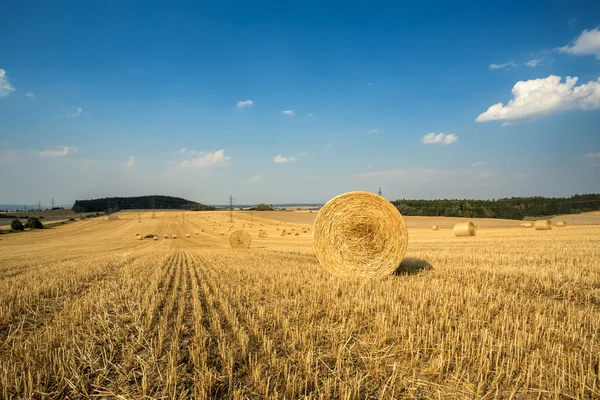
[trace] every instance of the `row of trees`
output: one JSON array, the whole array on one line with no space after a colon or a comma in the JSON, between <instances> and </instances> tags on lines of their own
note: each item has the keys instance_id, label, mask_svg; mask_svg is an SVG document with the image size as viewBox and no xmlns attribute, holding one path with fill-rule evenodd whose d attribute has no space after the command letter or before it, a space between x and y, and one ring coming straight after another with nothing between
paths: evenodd
<instances>
[{"instance_id":1,"label":"row of trees","mask_svg":"<svg viewBox=\"0 0 600 400\"><path fill-rule=\"evenodd\" d=\"M584 212L600 210L600 194L586 194L582 195L576 195L566 198L528 197L518 197L490 200L459 200L455 199L433 200L396 200L392 202L398 209L402 215L413 216L435 216L481 218L522 219L527 216L545 216L563 214L574 214Z\"/></svg>"},{"instance_id":2,"label":"row of trees","mask_svg":"<svg viewBox=\"0 0 600 400\"><path fill-rule=\"evenodd\" d=\"M79 213L107 211L114 212L121 210L142 209L179 209L197 211L201 211L215 209L212 207L208 206L181 198L169 196L157 195L155 196L116 197L84 200L76 200L72 208L74 212Z\"/></svg>"}]
</instances>

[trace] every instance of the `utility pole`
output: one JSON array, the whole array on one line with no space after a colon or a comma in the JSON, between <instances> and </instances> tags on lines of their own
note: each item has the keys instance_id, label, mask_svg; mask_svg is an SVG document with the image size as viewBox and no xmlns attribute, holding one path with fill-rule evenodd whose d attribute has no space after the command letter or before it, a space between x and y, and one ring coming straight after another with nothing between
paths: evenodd
<instances>
[{"instance_id":1,"label":"utility pole","mask_svg":"<svg viewBox=\"0 0 600 400\"><path fill-rule=\"evenodd\" d=\"M232 195L230 195L229 202L230 218L229 222L233 222L233 216L232 218L233 208L233 199Z\"/></svg>"},{"instance_id":2,"label":"utility pole","mask_svg":"<svg viewBox=\"0 0 600 400\"><path fill-rule=\"evenodd\" d=\"M107 215L111 216L110 215L110 207L109 205L110 201L111 200L107 199L107 213L106 211Z\"/></svg>"},{"instance_id":3,"label":"utility pole","mask_svg":"<svg viewBox=\"0 0 600 400\"><path fill-rule=\"evenodd\" d=\"M379 188L378 195L381 196L382 196L382 191L380 186Z\"/></svg>"},{"instance_id":4,"label":"utility pole","mask_svg":"<svg viewBox=\"0 0 600 400\"><path fill-rule=\"evenodd\" d=\"M152 219L155 219L155 207L154 196L153 198L153 206Z\"/></svg>"},{"instance_id":5,"label":"utility pole","mask_svg":"<svg viewBox=\"0 0 600 400\"><path fill-rule=\"evenodd\" d=\"M52 208L51 206L52 213L52 217L54 220L54 199L53 197L51 204L52 202Z\"/></svg>"},{"instance_id":6,"label":"utility pole","mask_svg":"<svg viewBox=\"0 0 600 400\"><path fill-rule=\"evenodd\" d=\"M41 211L41 203L39 200L38 205L38 211Z\"/></svg>"}]
</instances>

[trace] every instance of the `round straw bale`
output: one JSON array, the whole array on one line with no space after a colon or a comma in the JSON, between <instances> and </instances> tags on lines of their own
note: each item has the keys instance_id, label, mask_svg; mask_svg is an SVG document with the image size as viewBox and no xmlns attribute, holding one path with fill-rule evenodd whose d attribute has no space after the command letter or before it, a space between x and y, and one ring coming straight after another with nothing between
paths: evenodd
<instances>
[{"instance_id":1,"label":"round straw bale","mask_svg":"<svg viewBox=\"0 0 600 400\"><path fill-rule=\"evenodd\" d=\"M433 225L431 229L436 231L439 230L439 226L437 225Z\"/></svg>"},{"instance_id":2,"label":"round straw bale","mask_svg":"<svg viewBox=\"0 0 600 400\"><path fill-rule=\"evenodd\" d=\"M530 222L525 222L520 224L521 227L529 228L533 227L533 224Z\"/></svg>"},{"instance_id":3,"label":"round straw bale","mask_svg":"<svg viewBox=\"0 0 600 400\"><path fill-rule=\"evenodd\" d=\"M300 235L298 231L297 233L296 231L295 236L299 236Z\"/></svg>"},{"instance_id":4,"label":"round straw bale","mask_svg":"<svg viewBox=\"0 0 600 400\"><path fill-rule=\"evenodd\" d=\"M165 234L164 233L163 238L167 239L165 238L168 238L168 234Z\"/></svg>"},{"instance_id":5,"label":"round straw bale","mask_svg":"<svg viewBox=\"0 0 600 400\"><path fill-rule=\"evenodd\" d=\"M552 224L550 220L536 220L535 223L534 228L535 226L535 230L551 230L552 228Z\"/></svg>"},{"instance_id":6,"label":"round straw bale","mask_svg":"<svg viewBox=\"0 0 600 400\"><path fill-rule=\"evenodd\" d=\"M177 235L173 234L172 237L172 239L176 239L177 237Z\"/></svg>"},{"instance_id":7,"label":"round straw bale","mask_svg":"<svg viewBox=\"0 0 600 400\"><path fill-rule=\"evenodd\" d=\"M286 236L286 232L284 228L283 230L281 230L280 236Z\"/></svg>"},{"instance_id":8,"label":"round straw bale","mask_svg":"<svg viewBox=\"0 0 600 400\"><path fill-rule=\"evenodd\" d=\"M332 199L322 207L314 222L313 243L317 258L322 266L331 273L340 276L380 277L391 274L397 269L405 254L408 240L408 235L404 221L398 210L391 203L380 196L367 192L358 191L345 193Z\"/></svg>"},{"instance_id":9,"label":"round straw bale","mask_svg":"<svg viewBox=\"0 0 600 400\"><path fill-rule=\"evenodd\" d=\"M251 237L249 233L243 230L235 230L229 237L229 242L232 248L246 248L250 247L251 241Z\"/></svg>"},{"instance_id":10,"label":"round straw bale","mask_svg":"<svg viewBox=\"0 0 600 400\"><path fill-rule=\"evenodd\" d=\"M559 227L565 227L567 226L567 222L565 221L560 221L556 223L556 226Z\"/></svg>"},{"instance_id":11,"label":"round straw bale","mask_svg":"<svg viewBox=\"0 0 600 400\"><path fill-rule=\"evenodd\" d=\"M265 232L261 231L259 231L258 236L258 238L262 238L266 237L266 236Z\"/></svg>"},{"instance_id":12,"label":"round straw bale","mask_svg":"<svg viewBox=\"0 0 600 400\"><path fill-rule=\"evenodd\" d=\"M159 237L158 236L154 236L153 240L157 241L158 239L159 241Z\"/></svg>"},{"instance_id":13,"label":"round straw bale","mask_svg":"<svg viewBox=\"0 0 600 400\"><path fill-rule=\"evenodd\" d=\"M455 236L459 237L462 236L475 236L476 234L475 224L474 223L469 221L470 222L463 222L455 224L454 229Z\"/></svg>"},{"instance_id":14,"label":"round straw bale","mask_svg":"<svg viewBox=\"0 0 600 400\"><path fill-rule=\"evenodd\" d=\"M189 238L191 236L188 232L186 235L186 238Z\"/></svg>"},{"instance_id":15,"label":"round straw bale","mask_svg":"<svg viewBox=\"0 0 600 400\"><path fill-rule=\"evenodd\" d=\"M222 232L221 231L220 235L224 235L226 233Z\"/></svg>"}]
</instances>

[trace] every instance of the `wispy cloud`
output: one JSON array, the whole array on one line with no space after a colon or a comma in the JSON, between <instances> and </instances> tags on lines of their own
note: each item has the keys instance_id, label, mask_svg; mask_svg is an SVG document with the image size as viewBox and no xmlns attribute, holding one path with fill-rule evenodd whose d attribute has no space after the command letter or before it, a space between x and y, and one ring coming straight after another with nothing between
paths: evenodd
<instances>
[{"instance_id":1,"label":"wispy cloud","mask_svg":"<svg viewBox=\"0 0 600 400\"><path fill-rule=\"evenodd\" d=\"M258 182L262 180L262 176L260 175L254 175L246 180L248 181L246 182L254 183Z\"/></svg>"},{"instance_id":2,"label":"wispy cloud","mask_svg":"<svg viewBox=\"0 0 600 400\"><path fill-rule=\"evenodd\" d=\"M237 108L239 109L248 108L246 107L251 107L253 104L253 100L248 100L244 101L238 101L236 105Z\"/></svg>"},{"instance_id":3,"label":"wispy cloud","mask_svg":"<svg viewBox=\"0 0 600 400\"><path fill-rule=\"evenodd\" d=\"M368 130L367 133L372 134L374 134L379 133L378 129L370 129L372 130Z\"/></svg>"},{"instance_id":4,"label":"wispy cloud","mask_svg":"<svg viewBox=\"0 0 600 400\"><path fill-rule=\"evenodd\" d=\"M286 115L292 116L294 115L294 111L292 110L285 110L281 112Z\"/></svg>"},{"instance_id":5,"label":"wispy cloud","mask_svg":"<svg viewBox=\"0 0 600 400\"><path fill-rule=\"evenodd\" d=\"M308 152L306 151L302 151L304 152L300 152L299 151L298 156L304 156L308 155Z\"/></svg>"},{"instance_id":6,"label":"wispy cloud","mask_svg":"<svg viewBox=\"0 0 600 400\"><path fill-rule=\"evenodd\" d=\"M437 134L433 133L426 134L421 140L424 144L442 144L449 145L455 143L458 139L457 135L453 134L449 134L441 133Z\"/></svg>"},{"instance_id":7,"label":"wispy cloud","mask_svg":"<svg viewBox=\"0 0 600 400\"><path fill-rule=\"evenodd\" d=\"M579 37L575 39L573 46L566 46L560 47L556 49L557 51L571 54L576 55L594 55L596 59L600 60L600 31L598 27L594 29L590 30L584 30Z\"/></svg>"},{"instance_id":8,"label":"wispy cloud","mask_svg":"<svg viewBox=\"0 0 600 400\"><path fill-rule=\"evenodd\" d=\"M82 108L78 107L76 112L72 112L68 114L67 113L67 118L72 118L77 117L83 114L84 112L84 110Z\"/></svg>"},{"instance_id":9,"label":"wispy cloud","mask_svg":"<svg viewBox=\"0 0 600 400\"><path fill-rule=\"evenodd\" d=\"M130 156L126 164L126 168L129 170L133 168L136 164L137 163L136 159L133 155L131 156Z\"/></svg>"},{"instance_id":10,"label":"wispy cloud","mask_svg":"<svg viewBox=\"0 0 600 400\"><path fill-rule=\"evenodd\" d=\"M533 59L525 63L525 65L531 68L535 68L536 67L540 64L541 60L537 59Z\"/></svg>"},{"instance_id":11,"label":"wispy cloud","mask_svg":"<svg viewBox=\"0 0 600 400\"><path fill-rule=\"evenodd\" d=\"M489 67L491 69L508 69L513 68L517 66L517 64L512 61L510 61L505 63L499 64L490 64Z\"/></svg>"},{"instance_id":12,"label":"wispy cloud","mask_svg":"<svg viewBox=\"0 0 600 400\"><path fill-rule=\"evenodd\" d=\"M194 150L188 150L187 148L183 148L178 152L182 154L199 155L203 155L206 153L196 151Z\"/></svg>"},{"instance_id":13,"label":"wispy cloud","mask_svg":"<svg viewBox=\"0 0 600 400\"><path fill-rule=\"evenodd\" d=\"M470 165L473 167L477 167L486 166L488 165L488 162L481 161L477 161L479 162L476 162Z\"/></svg>"},{"instance_id":14,"label":"wispy cloud","mask_svg":"<svg viewBox=\"0 0 600 400\"><path fill-rule=\"evenodd\" d=\"M38 152L38 156L42 158L50 158L63 157L68 155L69 154L77 152L79 150L75 147L65 146L56 146L54 149L43 151Z\"/></svg>"},{"instance_id":15,"label":"wispy cloud","mask_svg":"<svg viewBox=\"0 0 600 400\"><path fill-rule=\"evenodd\" d=\"M182 161L180 164L181 167L190 168L201 168L220 167L224 167L228 166L231 159L231 157L225 155L223 149L211 153L207 153L200 157L193 159Z\"/></svg>"},{"instance_id":16,"label":"wispy cloud","mask_svg":"<svg viewBox=\"0 0 600 400\"><path fill-rule=\"evenodd\" d=\"M25 92L25 96L31 98L35 98L35 94L31 92L27 92L26 94Z\"/></svg>"},{"instance_id":17,"label":"wispy cloud","mask_svg":"<svg viewBox=\"0 0 600 400\"><path fill-rule=\"evenodd\" d=\"M582 158L587 159L600 159L600 152L596 152L598 153L589 153L583 156Z\"/></svg>"},{"instance_id":18,"label":"wispy cloud","mask_svg":"<svg viewBox=\"0 0 600 400\"><path fill-rule=\"evenodd\" d=\"M15 91L15 88L11 86L10 81L9 83L8 78L4 69L0 69L0 97L5 97L9 95L14 91Z\"/></svg>"},{"instance_id":19,"label":"wispy cloud","mask_svg":"<svg viewBox=\"0 0 600 400\"><path fill-rule=\"evenodd\" d=\"M311 113L307 114L307 117L312 117L313 115L314 114Z\"/></svg>"},{"instance_id":20,"label":"wispy cloud","mask_svg":"<svg viewBox=\"0 0 600 400\"><path fill-rule=\"evenodd\" d=\"M513 98L505 105L501 102L491 106L476 118L476 122L485 122L497 120L507 122L530 118L536 118L556 112L569 109L593 109L600 108L600 78L596 81L592 81L575 87L578 77L566 77L565 83L561 83L562 77L551 75L545 78L517 82L512 89Z\"/></svg>"},{"instance_id":21,"label":"wispy cloud","mask_svg":"<svg viewBox=\"0 0 600 400\"><path fill-rule=\"evenodd\" d=\"M293 157L285 157L280 155L276 155L274 159L274 162L277 163L285 163L292 162L296 160L296 158L292 156Z\"/></svg>"}]
</instances>

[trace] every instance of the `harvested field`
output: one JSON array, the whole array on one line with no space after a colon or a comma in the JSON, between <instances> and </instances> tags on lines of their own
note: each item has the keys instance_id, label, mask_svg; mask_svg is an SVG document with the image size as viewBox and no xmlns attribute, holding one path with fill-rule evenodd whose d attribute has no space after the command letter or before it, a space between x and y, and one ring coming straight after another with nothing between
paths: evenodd
<instances>
[{"instance_id":1,"label":"harvested field","mask_svg":"<svg viewBox=\"0 0 600 400\"><path fill-rule=\"evenodd\" d=\"M572 226L542 232L516 227L487 228L484 221L474 238L457 238L442 220L428 221L423 228L410 228L406 256L396 273L380 280L333 277L320 266L312 249L312 234L281 237L277 228L300 230L311 225L291 222L278 226L265 219L250 228L244 214L234 214L233 230L243 227L255 238L261 229L269 235L242 252L229 248L229 238L209 229L215 219L228 227L227 214L218 212L186 213L184 224L179 213L163 212L154 219L142 212L141 220L85 220L47 230L1 235L0 253L0 398L122 397L127 398L339 398L600 398L600 226ZM166 239L162 236L201 232L185 240ZM159 240L135 240L135 233L157 235ZM440 225L440 231L432 232L431 225Z\"/></svg>"}]
</instances>

